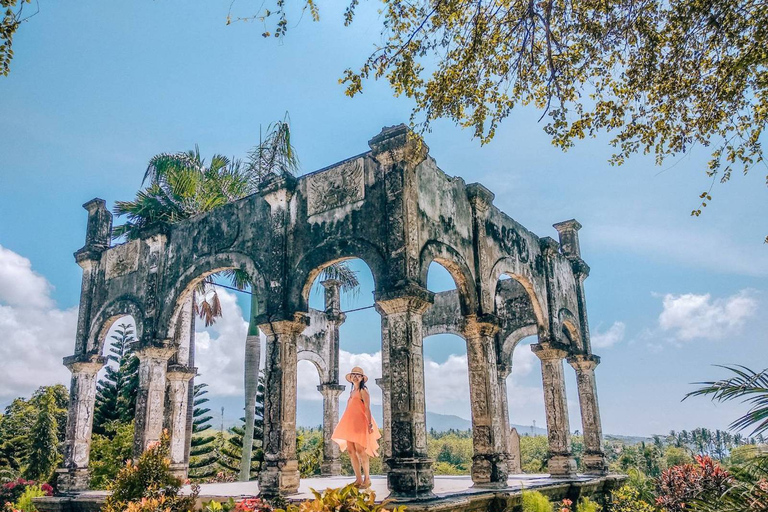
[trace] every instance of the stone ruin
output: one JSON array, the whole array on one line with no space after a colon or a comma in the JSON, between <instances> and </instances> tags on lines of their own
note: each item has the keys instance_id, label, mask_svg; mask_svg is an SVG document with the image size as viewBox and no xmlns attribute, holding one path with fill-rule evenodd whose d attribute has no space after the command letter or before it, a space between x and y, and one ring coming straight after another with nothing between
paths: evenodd
<instances>
[{"instance_id":1,"label":"stone ruin","mask_svg":"<svg viewBox=\"0 0 768 512\"><path fill-rule=\"evenodd\" d=\"M339 415L338 331L346 316L340 311L339 282L325 281L325 312L308 308L309 289L324 267L346 259L359 258L369 266L375 281L374 305L381 316L382 362L383 427L382 452L392 497L429 498L434 482L432 463L427 454L423 350L423 337L450 332L466 340L474 449L471 477L476 487L505 487L509 471L520 472L518 433L510 432L506 378L510 374L513 351L521 338L539 336L532 349L541 361L550 458L547 469L552 476L568 477L575 474L564 380L564 360L576 371L585 448L583 462L588 474L606 474L594 370L600 359L591 350L583 282L590 270L580 256L577 220L554 224L560 240L536 236L493 205L494 194L482 185L444 174L428 153L428 148L402 125L386 128L369 142L370 151L301 177L273 176L253 195L177 224L147 230L137 239L111 247L112 216L101 199L89 200L86 244L74 254L84 273L74 354L63 359L72 374L65 457L57 478L62 492L86 490L97 373L105 363L103 348L109 329L118 318L131 314L136 322L140 383L135 420L135 454L159 439L164 428L170 433L172 470L186 476L190 450L194 364L193 290L203 278L225 269L242 269L253 279L258 325L267 336L263 438L265 461L258 480L262 494L294 493L300 484L296 447L297 360L308 359L319 369L324 405L324 475L339 474L339 450L329 438ZM427 273L432 261L447 268L457 289L436 294L426 289Z\"/></svg>"}]
</instances>

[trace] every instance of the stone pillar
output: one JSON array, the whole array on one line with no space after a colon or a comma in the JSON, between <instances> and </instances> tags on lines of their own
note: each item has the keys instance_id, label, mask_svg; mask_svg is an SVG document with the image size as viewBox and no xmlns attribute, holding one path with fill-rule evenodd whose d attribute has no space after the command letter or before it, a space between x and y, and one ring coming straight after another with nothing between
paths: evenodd
<instances>
[{"instance_id":1,"label":"stone pillar","mask_svg":"<svg viewBox=\"0 0 768 512\"><path fill-rule=\"evenodd\" d=\"M589 355L578 355L567 359L576 372L584 441L584 454L582 459L586 473L602 475L609 472L603 447L602 429L598 401L595 376L594 371L600 360L599 356Z\"/></svg>"},{"instance_id":2,"label":"stone pillar","mask_svg":"<svg viewBox=\"0 0 768 512\"><path fill-rule=\"evenodd\" d=\"M168 362L175 350L166 346L151 346L138 349L136 355L139 359L139 387L136 404L134 445L133 447L134 457L137 458L147 449L150 444L160 440L164 424L164 413Z\"/></svg>"},{"instance_id":3,"label":"stone pillar","mask_svg":"<svg viewBox=\"0 0 768 512\"><path fill-rule=\"evenodd\" d=\"M260 328L267 336L265 375L265 396L263 426L264 442L263 446L265 461L259 476L259 486L262 494L269 496L280 493L289 494L297 492L299 485L299 474L296 450L297 337L307 326L307 317L297 314L295 320L283 320L260 324Z\"/></svg>"},{"instance_id":4,"label":"stone pillar","mask_svg":"<svg viewBox=\"0 0 768 512\"><path fill-rule=\"evenodd\" d=\"M508 459L508 469L511 474L522 474L520 444L520 437L515 427L507 432L509 432L508 437L508 451L509 455Z\"/></svg>"},{"instance_id":5,"label":"stone pillar","mask_svg":"<svg viewBox=\"0 0 768 512\"><path fill-rule=\"evenodd\" d=\"M519 435L515 446L513 437L518 434L515 429L510 429L507 385L506 381L511 371L510 365L499 365L497 369L499 392L499 400L501 407L502 427L504 432L508 433L507 441L504 452L507 463L507 470L509 474L518 474L522 473L519 443Z\"/></svg>"},{"instance_id":6,"label":"stone pillar","mask_svg":"<svg viewBox=\"0 0 768 512\"><path fill-rule=\"evenodd\" d=\"M321 476L335 476L341 474L340 452L338 444L332 441L331 436L339 420L339 397L346 387L338 384L321 384L317 387L323 396L323 461L321 465Z\"/></svg>"},{"instance_id":7,"label":"stone pillar","mask_svg":"<svg viewBox=\"0 0 768 512\"><path fill-rule=\"evenodd\" d=\"M89 485L89 473L88 469L96 392L97 376L98 371L103 367L106 361L103 357L95 356L85 360L78 360L74 355L63 360L72 373L70 391L70 400L67 421L63 464L61 468L57 469L59 490L64 493L68 493L87 490Z\"/></svg>"},{"instance_id":8,"label":"stone pillar","mask_svg":"<svg viewBox=\"0 0 768 512\"><path fill-rule=\"evenodd\" d=\"M503 417L504 408L501 402L499 390L499 380L496 364L497 360L494 347L494 335L499 327L493 323L481 322L474 318L467 318L463 332L467 345L467 351L473 433L473 459L471 474L475 486L490 487L506 487L508 473L506 459L506 434Z\"/></svg>"},{"instance_id":9,"label":"stone pillar","mask_svg":"<svg viewBox=\"0 0 768 512\"><path fill-rule=\"evenodd\" d=\"M576 464L571 449L570 430L563 367L563 359L567 356L566 346L558 343L542 342L532 346L532 350L539 358L541 362L542 375L549 447L549 454L548 471L552 477L567 477L576 473Z\"/></svg>"},{"instance_id":10,"label":"stone pillar","mask_svg":"<svg viewBox=\"0 0 768 512\"><path fill-rule=\"evenodd\" d=\"M381 315L382 359L382 377L375 380L376 384L380 387L382 394L383 432L380 442L380 452L382 457L383 467L383 471L388 471L389 467L387 462L392 456L391 445L391 408L389 378L389 331L386 313L378 306L375 306L376 311Z\"/></svg>"},{"instance_id":11,"label":"stone pillar","mask_svg":"<svg viewBox=\"0 0 768 512\"><path fill-rule=\"evenodd\" d=\"M576 279L576 295L581 333L581 347L578 348L587 354L591 353L591 344L587 313L586 308L586 301L584 287L584 281L589 276L590 268L581 258L578 232L582 226L577 220L571 220L562 222L553 225L558 232L562 252L570 262Z\"/></svg>"},{"instance_id":12,"label":"stone pillar","mask_svg":"<svg viewBox=\"0 0 768 512\"><path fill-rule=\"evenodd\" d=\"M431 461L428 457L426 438L424 372L422 338L422 315L434 300L434 294L415 285L409 285L407 289L377 295L376 301L378 308L387 315L388 336L384 343L388 356L391 417L389 426L391 431L391 456L388 461L388 486L392 497L425 498L433 496L434 478Z\"/></svg>"},{"instance_id":13,"label":"stone pillar","mask_svg":"<svg viewBox=\"0 0 768 512\"><path fill-rule=\"evenodd\" d=\"M174 475L183 480L187 478L188 469L187 446L192 439L188 439L187 424L187 414L189 406L189 394L190 380L196 375L196 369L179 365L171 365L166 373L167 381L166 423L164 427L168 430L170 437L170 452L171 470Z\"/></svg>"},{"instance_id":14,"label":"stone pillar","mask_svg":"<svg viewBox=\"0 0 768 512\"><path fill-rule=\"evenodd\" d=\"M327 380L331 383L339 383L339 328L344 322L346 318L345 314L341 312L340 299L340 292L341 282L333 279L328 279L320 283L325 289L325 313L329 323L328 341L330 345L328 365L329 375Z\"/></svg>"}]
</instances>

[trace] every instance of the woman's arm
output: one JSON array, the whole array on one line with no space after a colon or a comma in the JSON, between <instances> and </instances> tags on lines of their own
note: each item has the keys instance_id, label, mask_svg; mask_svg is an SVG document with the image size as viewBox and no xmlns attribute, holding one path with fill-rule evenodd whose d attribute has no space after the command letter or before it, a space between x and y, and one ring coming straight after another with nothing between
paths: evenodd
<instances>
[{"instance_id":1,"label":"woman's arm","mask_svg":"<svg viewBox=\"0 0 768 512\"><path fill-rule=\"evenodd\" d=\"M367 389L360 389L360 395L365 407L366 415L368 423L369 432L373 432L373 425L370 407L370 397L369 393Z\"/></svg>"}]
</instances>

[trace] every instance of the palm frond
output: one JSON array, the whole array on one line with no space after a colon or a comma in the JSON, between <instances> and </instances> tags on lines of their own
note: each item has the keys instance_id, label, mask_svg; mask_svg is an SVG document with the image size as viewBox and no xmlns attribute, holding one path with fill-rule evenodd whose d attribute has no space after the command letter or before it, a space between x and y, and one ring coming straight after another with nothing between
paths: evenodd
<instances>
[{"instance_id":1,"label":"palm frond","mask_svg":"<svg viewBox=\"0 0 768 512\"><path fill-rule=\"evenodd\" d=\"M266 136L260 136L259 144L249 152L246 170L250 177L252 187L256 186L270 175L296 174L301 169L297 153L291 142L290 119L287 112L284 119L270 124L267 128Z\"/></svg>"},{"instance_id":2,"label":"palm frond","mask_svg":"<svg viewBox=\"0 0 768 512\"><path fill-rule=\"evenodd\" d=\"M354 270L345 262L338 262L340 263L335 263L323 269L320 276L321 281L331 279L339 281L341 284L341 290L352 295L354 297L359 296L359 291L360 283L358 277L358 272Z\"/></svg>"},{"instance_id":3,"label":"palm frond","mask_svg":"<svg viewBox=\"0 0 768 512\"><path fill-rule=\"evenodd\" d=\"M232 286L242 291L251 286L252 280L248 273L243 270L239 269L227 269L229 270L222 271L221 275L231 281Z\"/></svg>"},{"instance_id":4,"label":"palm frond","mask_svg":"<svg viewBox=\"0 0 768 512\"><path fill-rule=\"evenodd\" d=\"M738 431L747 428L754 428L750 435L760 434L768 431L768 368L758 373L742 365L728 366L716 365L736 374L732 377L716 381L695 383L704 386L685 395L684 400L692 396L711 396L712 401L723 402L738 399L743 403L752 405L747 413L733 421L729 427Z\"/></svg>"}]
</instances>

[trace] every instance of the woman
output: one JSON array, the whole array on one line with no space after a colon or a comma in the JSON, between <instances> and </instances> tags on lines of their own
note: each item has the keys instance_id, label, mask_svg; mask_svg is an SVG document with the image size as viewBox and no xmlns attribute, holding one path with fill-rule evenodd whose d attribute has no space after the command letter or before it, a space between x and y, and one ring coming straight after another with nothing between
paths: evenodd
<instances>
[{"instance_id":1,"label":"woman","mask_svg":"<svg viewBox=\"0 0 768 512\"><path fill-rule=\"evenodd\" d=\"M369 471L369 458L378 456L378 440L381 436L370 409L370 396L365 384L368 379L361 367L354 367L346 376L346 380L353 384L346 409L331 437L340 447L341 451L348 449L350 458L356 477L354 484L360 488L367 488L371 486ZM361 479L361 465L363 477Z\"/></svg>"}]
</instances>

